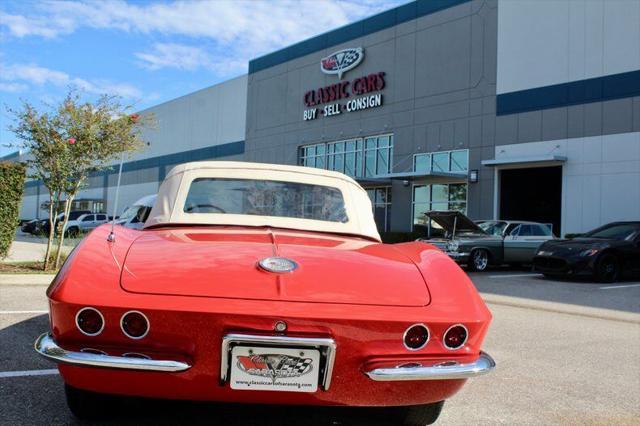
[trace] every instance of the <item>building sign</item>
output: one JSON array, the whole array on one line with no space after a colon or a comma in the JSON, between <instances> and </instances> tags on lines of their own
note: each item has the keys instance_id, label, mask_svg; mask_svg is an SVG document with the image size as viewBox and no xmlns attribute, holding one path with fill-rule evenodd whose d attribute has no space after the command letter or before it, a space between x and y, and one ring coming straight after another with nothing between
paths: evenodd
<instances>
[{"instance_id":1,"label":"building sign","mask_svg":"<svg viewBox=\"0 0 640 426\"><path fill-rule=\"evenodd\" d=\"M308 91L304 95L304 103L307 107L303 112L303 121L313 120L322 116L326 117L338 115L344 112L353 112L381 106L383 102L383 98L381 93L376 93L382 91L385 87L385 72L379 72L356 78L351 81L341 81L331 85Z\"/></svg>"},{"instance_id":2,"label":"building sign","mask_svg":"<svg viewBox=\"0 0 640 426\"><path fill-rule=\"evenodd\" d=\"M320 64L322 72L326 74L337 74L339 79L342 79L343 73L357 67L364 58L364 49L361 47L357 48L351 48L345 49L335 52L324 58L322 58Z\"/></svg>"}]
</instances>

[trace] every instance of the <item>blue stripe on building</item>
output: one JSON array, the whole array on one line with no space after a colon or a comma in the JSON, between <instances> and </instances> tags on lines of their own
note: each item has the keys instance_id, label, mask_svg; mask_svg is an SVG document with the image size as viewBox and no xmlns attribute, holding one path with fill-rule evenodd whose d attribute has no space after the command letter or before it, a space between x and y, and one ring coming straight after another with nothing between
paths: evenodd
<instances>
[{"instance_id":1,"label":"blue stripe on building","mask_svg":"<svg viewBox=\"0 0 640 426\"><path fill-rule=\"evenodd\" d=\"M389 28L402 23L471 1L472 0L417 0L348 25L301 42L280 50L249 61L249 74L254 73L333 46Z\"/></svg>"},{"instance_id":2,"label":"blue stripe on building","mask_svg":"<svg viewBox=\"0 0 640 426\"><path fill-rule=\"evenodd\" d=\"M497 95L496 115L504 115L544 109L589 103L636 96L640 96L640 70L576 81L508 93Z\"/></svg>"},{"instance_id":3,"label":"blue stripe on building","mask_svg":"<svg viewBox=\"0 0 640 426\"><path fill-rule=\"evenodd\" d=\"M209 160L227 156L243 154L245 149L245 142L243 141L228 143L197 149L139 160L128 162L123 164L123 172L127 172L140 170L157 167L165 172L160 172L159 180L163 179L166 172L166 166L195 161ZM100 176L107 176L110 174L117 174L119 168L115 167L92 174L91 177ZM34 180L25 183L26 188L37 186L42 182Z\"/></svg>"}]
</instances>

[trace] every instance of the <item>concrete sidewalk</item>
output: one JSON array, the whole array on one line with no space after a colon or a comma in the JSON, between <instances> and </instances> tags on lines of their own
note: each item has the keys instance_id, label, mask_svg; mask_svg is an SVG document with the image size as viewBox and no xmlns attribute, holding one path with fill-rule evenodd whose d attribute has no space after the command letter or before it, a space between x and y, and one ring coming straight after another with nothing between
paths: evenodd
<instances>
[{"instance_id":1,"label":"concrete sidewalk","mask_svg":"<svg viewBox=\"0 0 640 426\"><path fill-rule=\"evenodd\" d=\"M41 274L35 273L33 274L0 274L0 285L40 285L45 286L49 285L55 276L55 274Z\"/></svg>"},{"instance_id":2,"label":"concrete sidewalk","mask_svg":"<svg viewBox=\"0 0 640 426\"><path fill-rule=\"evenodd\" d=\"M46 251L47 239L43 237L34 236L18 230L10 249L8 256L2 261L7 262L37 262L43 260ZM69 253L77 244L79 239L65 239L63 246L63 251Z\"/></svg>"},{"instance_id":3,"label":"concrete sidewalk","mask_svg":"<svg viewBox=\"0 0 640 426\"><path fill-rule=\"evenodd\" d=\"M44 243L37 241L14 241L11 246L8 256L3 260L6 262L20 262L43 261L46 250L46 242Z\"/></svg>"}]
</instances>

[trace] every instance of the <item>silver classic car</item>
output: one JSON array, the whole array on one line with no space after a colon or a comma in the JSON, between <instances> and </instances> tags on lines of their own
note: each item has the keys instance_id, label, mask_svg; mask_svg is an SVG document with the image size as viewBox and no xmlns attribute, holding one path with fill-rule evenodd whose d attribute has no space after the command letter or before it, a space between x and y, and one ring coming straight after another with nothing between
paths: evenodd
<instances>
[{"instance_id":1,"label":"silver classic car","mask_svg":"<svg viewBox=\"0 0 640 426\"><path fill-rule=\"evenodd\" d=\"M457 211L431 211L425 213L432 225L429 229L427 238L420 239L440 248L458 263L466 265L469 270L476 271L485 271L489 265L514 264L530 264L539 246L544 242L555 238L552 232L550 225L527 221L495 220L480 221L476 223L463 214Z\"/></svg>"}]
</instances>

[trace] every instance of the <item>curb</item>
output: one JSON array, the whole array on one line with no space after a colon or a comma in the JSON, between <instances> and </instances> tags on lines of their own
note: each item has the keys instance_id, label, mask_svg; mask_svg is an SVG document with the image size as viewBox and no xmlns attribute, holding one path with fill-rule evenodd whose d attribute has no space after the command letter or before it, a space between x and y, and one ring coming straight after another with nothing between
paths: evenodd
<instances>
[{"instance_id":1,"label":"curb","mask_svg":"<svg viewBox=\"0 0 640 426\"><path fill-rule=\"evenodd\" d=\"M0 274L0 284L19 285L49 285L55 276L54 274Z\"/></svg>"},{"instance_id":2,"label":"curb","mask_svg":"<svg viewBox=\"0 0 640 426\"><path fill-rule=\"evenodd\" d=\"M638 324L640 324L640 314L629 312L598 308L589 307L553 302L520 298L516 297L491 294L485 293L480 293L486 303L500 305L565 314L584 316L586 317Z\"/></svg>"}]
</instances>

